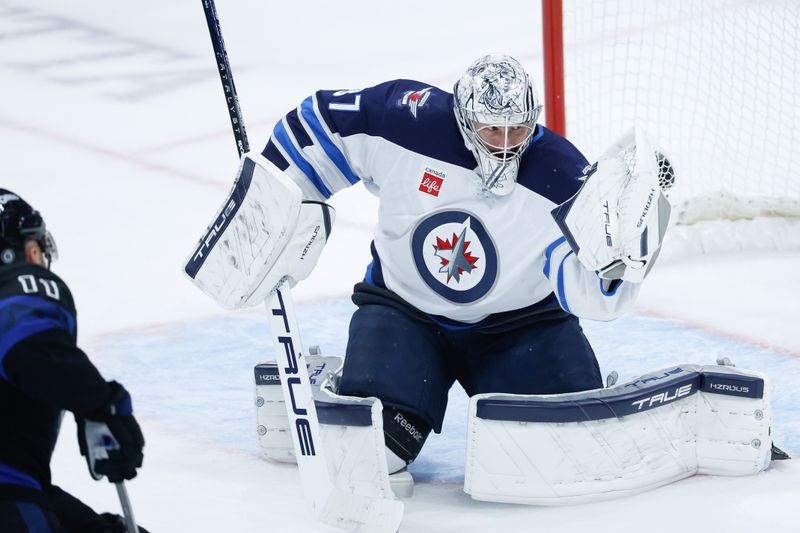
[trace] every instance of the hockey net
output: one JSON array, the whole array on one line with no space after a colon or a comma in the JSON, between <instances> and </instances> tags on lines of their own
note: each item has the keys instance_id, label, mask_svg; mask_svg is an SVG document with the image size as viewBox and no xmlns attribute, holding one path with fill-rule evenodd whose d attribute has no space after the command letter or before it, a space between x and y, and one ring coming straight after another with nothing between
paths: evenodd
<instances>
[{"instance_id":1,"label":"hockey net","mask_svg":"<svg viewBox=\"0 0 800 533\"><path fill-rule=\"evenodd\" d=\"M800 2L793 0L780 1L710 0L544 0L546 120L558 130L565 126L567 137L593 161L610 142L634 124L642 126L670 158L678 174L677 183L669 198L675 207L673 219L680 225L695 225L703 221L731 221L770 218L777 227L769 232L793 232L786 243L775 243L779 248L800 246L800 116ZM558 52L552 44L558 18L554 10L561 10L563 76L551 61ZM565 113L565 125L559 126L559 113ZM764 235L763 221L755 236ZM563 83L563 98L559 97L559 83Z\"/></svg>"}]
</instances>

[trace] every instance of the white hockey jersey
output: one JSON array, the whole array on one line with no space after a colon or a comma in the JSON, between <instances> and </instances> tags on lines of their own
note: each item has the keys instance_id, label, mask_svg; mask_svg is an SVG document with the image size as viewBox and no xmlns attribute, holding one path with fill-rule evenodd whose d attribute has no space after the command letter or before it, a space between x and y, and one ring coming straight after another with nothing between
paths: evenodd
<instances>
[{"instance_id":1,"label":"white hockey jersey","mask_svg":"<svg viewBox=\"0 0 800 533\"><path fill-rule=\"evenodd\" d=\"M476 323L494 314L530 308L556 297L562 309L583 318L610 320L635 298L639 285L615 283L611 291L595 273L582 268L550 214L551 210L578 191L587 161L569 141L539 125L520 165L517 185L507 197L481 191L475 158L466 147L453 112L453 95L432 86L409 80L395 80L362 90L318 91L280 120L262 154L297 182L307 199L323 200L342 189L360 181L380 199L378 224L373 243L373 261L367 271L366 282L388 289L422 312L463 323Z\"/></svg>"}]
</instances>

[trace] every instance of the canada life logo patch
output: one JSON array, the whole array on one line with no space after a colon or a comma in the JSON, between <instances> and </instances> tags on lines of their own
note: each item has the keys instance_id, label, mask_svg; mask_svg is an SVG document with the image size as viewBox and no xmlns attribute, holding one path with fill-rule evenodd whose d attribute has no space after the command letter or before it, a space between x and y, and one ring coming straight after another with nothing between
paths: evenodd
<instances>
[{"instance_id":1,"label":"canada life logo patch","mask_svg":"<svg viewBox=\"0 0 800 533\"><path fill-rule=\"evenodd\" d=\"M438 197L442 187L445 176L445 174L430 168L425 168L418 190L424 193L429 194L435 197Z\"/></svg>"},{"instance_id":2,"label":"canada life logo patch","mask_svg":"<svg viewBox=\"0 0 800 533\"><path fill-rule=\"evenodd\" d=\"M480 220L475 215L468 212L452 210L435 213L419 222L412 235L412 248L416 267L424 282L435 292L452 303L467 304L475 302L487 295L494 285L497 278L497 256L495 246Z\"/></svg>"}]
</instances>

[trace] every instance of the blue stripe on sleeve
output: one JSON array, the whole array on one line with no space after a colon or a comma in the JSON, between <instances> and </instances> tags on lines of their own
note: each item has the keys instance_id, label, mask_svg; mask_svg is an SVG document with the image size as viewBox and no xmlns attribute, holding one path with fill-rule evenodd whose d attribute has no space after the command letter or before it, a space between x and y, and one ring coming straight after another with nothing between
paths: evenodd
<instances>
[{"instance_id":1,"label":"blue stripe on sleeve","mask_svg":"<svg viewBox=\"0 0 800 533\"><path fill-rule=\"evenodd\" d=\"M2 363L10 350L19 342L37 333L54 328L63 329L73 336L75 331L75 319L67 310L55 303L40 297L25 295L18 295L3 299L0 303L0 378L9 380Z\"/></svg>"},{"instance_id":2,"label":"blue stripe on sleeve","mask_svg":"<svg viewBox=\"0 0 800 533\"><path fill-rule=\"evenodd\" d=\"M566 241L566 238L562 236L562 237L558 239L549 245L546 249L545 256L546 254L546 260L543 271L544 275L549 279L550 275L550 265L552 254L555 249Z\"/></svg>"},{"instance_id":3,"label":"blue stripe on sleeve","mask_svg":"<svg viewBox=\"0 0 800 533\"><path fill-rule=\"evenodd\" d=\"M374 282L372 276L372 269L374 264L373 260L367 267L364 280L367 284L374 285Z\"/></svg>"},{"instance_id":4,"label":"blue stripe on sleeve","mask_svg":"<svg viewBox=\"0 0 800 533\"><path fill-rule=\"evenodd\" d=\"M277 148L271 139L270 139L262 152L262 155L278 167L281 171L285 171L289 166L289 164Z\"/></svg>"},{"instance_id":5,"label":"blue stripe on sleeve","mask_svg":"<svg viewBox=\"0 0 800 533\"><path fill-rule=\"evenodd\" d=\"M53 533L40 506L31 502L17 501L15 503L16 507L24 522L26 527L29 532L44 533Z\"/></svg>"},{"instance_id":6,"label":"blue stripe on sleeve","mask_svg":"<svg viewBox=\"0 0 800 533\"><path fill-rule=\"evenodd\" d=\"M298 146L302 149L313 144L313 142L303 126L298 115L297 109L295 109L286 114L286 121L291 131L298 143Z\"/></svg>"},{"instance_id":7,"label":"blue stripe on sleeve","mask_svg":"<svg viewBox=\"0 0 800 533\"><path fill-rule=\"evenodd\" d=\"M3 463L0 463L0 484L8 484L21 486L38 490L41 490L41 484L32 477Z\"/></svg>"},{"instance_id":8,"label":"blue stripe on sleeve","mask_svg":"<svg viewBox=\"0 0 800 533\"><path fill-rule=\"evenodd\" d=\"M613 296L622 285L624 281L620 280L614 280L609 283L609 291L606 290L603 285L605 280L599 278L600 284L600 290L603 295L608 296Z\"/></svg>"},{"instance_id":9,"label":"blue stripe on sleeve","mask_svg":"<svg viewBox=\"0 0 800 533\"><path fill-rule=\"evenodd\" d=\"M294 163L308 178L325 198L329 198L332 194L330 190L325 185L321 178L310 164L293 145L284 127L282 122L278 122L273 130L273 134L275 138L288 154Z\"/></svg>"},{"instance_id":10,"label":"blue stripe on sleeve","mask_svg":"<svg viewBox=\"0 0 800 533\"><path fill-rule=\"evenodd\" d=\"M308 97L301 103L301 112L303 117L309 125L314 135L325 152L351 184L357 183L359 179L354 173L343 154L328 136L314 111L312 98Z\"/></svg>"},{"instance_id":11,"label":"blue stripe on sleeve","mask_svg":"<svg viewBox=\"0 0 800 533\"><path fill-rule=\"evenodd\" d=\"M557 280L558 299L561 304L562 308L567 312L571 312L568 305L565 293L564 286L564 274L563 269L564 263L568 257L574 253L572 250L565 255L560 264L558 269Z\"/></svg>"}]
</instances>

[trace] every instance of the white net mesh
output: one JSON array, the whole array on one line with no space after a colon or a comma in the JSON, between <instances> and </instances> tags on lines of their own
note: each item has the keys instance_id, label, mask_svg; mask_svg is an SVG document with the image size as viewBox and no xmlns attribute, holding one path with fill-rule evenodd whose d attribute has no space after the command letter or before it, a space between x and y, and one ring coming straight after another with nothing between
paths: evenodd
<instances>
[{"instance_id":1,"label":"white net mesh","mask_svg":"<svg viewBox=\"0 0 800 533\"><path fill-rule=\"evenodd\" d=\"M641 125L665 152L677 171L677 182L671 196L681 222L715 218L738 218L768 215L800 216L800 5L800 1L650 0L564 0L565 95L568 138L594 161L610 141L634 124Z\"/></svg>"}]
</instances>

